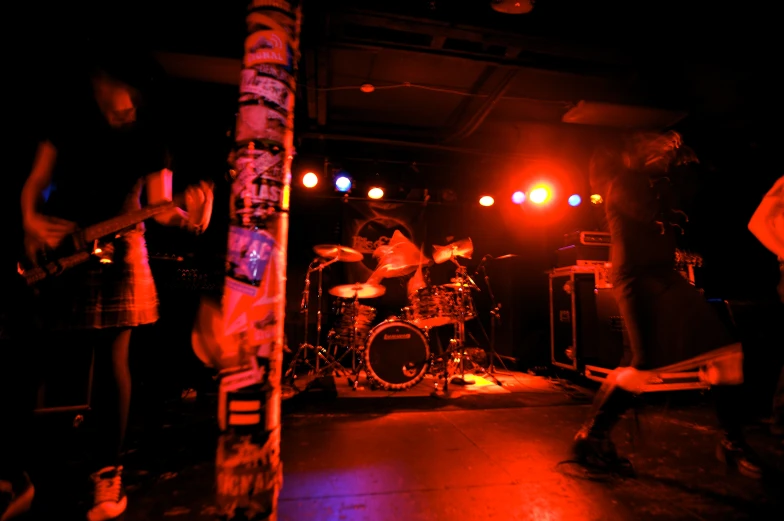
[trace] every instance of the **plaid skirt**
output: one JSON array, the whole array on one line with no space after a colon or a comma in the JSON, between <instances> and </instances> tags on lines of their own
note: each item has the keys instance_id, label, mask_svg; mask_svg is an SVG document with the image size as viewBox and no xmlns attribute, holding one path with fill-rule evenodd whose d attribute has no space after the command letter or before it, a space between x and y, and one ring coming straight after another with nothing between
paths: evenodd
<instances>
[{"instance_id":1,"label":"plaid skirt","mask_svg":"<svg viewBox=\"0 0 784 521\"><path fill-rule=\"evenodd\" d=\"M158 298L148 259L148 254L143 232L134 231L115 239L112 263L101 263L95 256L89 262L66 271L41 289L40 308L43 328L53 330L122 328L154 323L158 320Z\"/></svg>"}]
</instances>

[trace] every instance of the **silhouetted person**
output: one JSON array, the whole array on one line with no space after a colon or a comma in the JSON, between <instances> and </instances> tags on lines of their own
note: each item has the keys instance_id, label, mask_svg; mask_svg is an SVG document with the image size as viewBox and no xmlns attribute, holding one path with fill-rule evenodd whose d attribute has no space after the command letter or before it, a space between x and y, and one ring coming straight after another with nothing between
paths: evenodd
<instances>
[{"instance_id":1,"label":"silhouetted person","mask_svg":"<svg viewBox=\"0 0 784 521\"><path fill-rule=\"evenodd\" d=\"M607 471L631 471L630 462L618 455L611 439L611 431L625 411L633 405L634 398L657 369L675 362L688 361L700 355L707 355L707 359L697 365L716 394L717 412L722 435L717 448L717 457L736 466L746 475L759 478L762 470L744 441L742 430L740 392L743 376L741 348L701 293L675 270L676 235L683 220L683 214L675 209L669 175L673 169L696 159L691 151L682 145L680 135L670 132L665 134L638 134L616 146L598 149L591 160L590 174L594 192L602 195L612 242L611 256L613 289L628 335L629 348L615 371L609 376L597 394L592 416L576 435L573 446L574 459L588 468Z\"/></svg>"}]
</instances>

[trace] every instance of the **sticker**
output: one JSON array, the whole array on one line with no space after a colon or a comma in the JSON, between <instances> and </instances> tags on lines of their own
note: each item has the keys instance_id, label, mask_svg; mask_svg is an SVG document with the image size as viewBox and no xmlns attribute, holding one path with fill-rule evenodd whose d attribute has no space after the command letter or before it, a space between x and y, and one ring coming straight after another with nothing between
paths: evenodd
<instances>
[{"instance_id":1,"label":"sticker","mask_svg":"<svg viewBox=\"0 0 784 521\"><path fill-rule=\"evenodd\" d=\"M216 499L218 515L233 520L240 510L243 519L269 519L273 514L283 479L279 453L280 434L278 428L260 436L240 436L230 433L219 435L216 459Z\"/></svg>"},{"instance_id":2,"label":"sticker","mask_svg":"<svg viewBox=\"0 0 784 521\"><path fill-rule=\"evenodd\" d=\"M268 107L258 104L240 106L239 115L238 113L235 139L238 143L242 143L254 140L269 140L283 143L285 132L289 129L287 128L288 122L286 116Z\"/></svg>"},{"instance_id":3,"label":"sticker","mask_svg":"<svg viewBox=\"0 0 784 521\"><path fill-rule=\"evenodd\" d=\"M260 63L248 68L243 68L241 72L241 82L246 82L254 81L249 78L245 78L245 75L251 76L268 77L278 80L288 85L293 90L296 84L296 77L283 68L275 65Z\"/></svg>"},{"instance_id":4,"label":"sticker","mask_svg":"<svg viewBox=\"0 0 784 521\"><path fill-rule=\"evenodd\" d=\"M295 63L294 56L294 49L291 44L289 36L290 32L285 29L278 23L265 14L254 13L252 23L249 16L249 24L253 27L265 27L267 28L254 31L245 39L245 46L244 67L249 67L259 63L278 65L283 67L290 71L294 70Z\"/></svg>"},{"instance_id":5,"label":"sticker","mask_svg":"<svg viewBox=\"0 0 784 521\"><path fill-rule=\"evenodd\" d=\"M273 251L274 239L268 232L250 230L230 225L227 255L227 262L228 266L226 284L233 289L252 296L256 295L257 289L260 285Z\"/></svg>"},{"instance_id":6,"label":"sticker","mask_svg":"<svg viewBox=\"0 0 784 521\"><path fill-rule=\"evenodd\" d=\"M265 103L274 105L287 113L292 109L293 92L287 84L276 79L263 76L256 75L254 71L250 68L251 74L247 74L243 71L240 83L240 102L247 101L258 98L262 99Z\"/></svg>"},{"instance_id":7,"label":"sticker","mask_svg":"<svg viewBox=\"0 0 784 521\"><path fill-rule=\"evenodd\" d=\"M298 47L296 28L296 19L288 14L275 10L252 11L246 18L247 30L251 33L261 30L271 30L280 31L287 36L287 42L296 43L293 47Z\"/></svg>"},{"instance_id":8,"label":"sticker","mask_svg":"<svg viewBox=\"0 0 784 521\"><path fill-rule=\"evenodd\" d=\"M240 186L244 186L251 182L256 178L264 179L282 184L284 180L284 155L280 153L280 148L276 151L271 151L260 149L253 149L245 147L239 150L235 163L235 169L237 174L233 185Z\"/></svg>"},{"instance_id":9,"label":"sticker","mask_svg":"<svg viewBox=\"0 0 784 521\"><path fill-rule=\"evenodd\" d=\"M261 9L265 8L276 9L289 14L293 17L295 14L295 9L300 5L298 1L291 2L284 0L252 0L252 1L249 7L250 10Z\"/></svg>"}]
</instances>

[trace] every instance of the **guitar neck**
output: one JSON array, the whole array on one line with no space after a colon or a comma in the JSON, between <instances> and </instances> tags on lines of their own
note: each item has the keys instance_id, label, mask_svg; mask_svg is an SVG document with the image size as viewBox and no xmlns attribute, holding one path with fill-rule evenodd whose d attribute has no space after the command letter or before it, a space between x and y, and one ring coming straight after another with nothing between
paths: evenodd
<instances>
[{"instance_id":1,"label":"guitar neck","mask_svg":"<svg viewBox=\"0 0 784 521\"><path fill-rule=\"evenodd\" d=\"M82 231L83 236L86 243L109 236L142 222L147 219L181 205L184 199L181 195L175 197L170 201L149 205L143 208L121 215L100 223L86 227Z\"/></svg>"}]
</instances>

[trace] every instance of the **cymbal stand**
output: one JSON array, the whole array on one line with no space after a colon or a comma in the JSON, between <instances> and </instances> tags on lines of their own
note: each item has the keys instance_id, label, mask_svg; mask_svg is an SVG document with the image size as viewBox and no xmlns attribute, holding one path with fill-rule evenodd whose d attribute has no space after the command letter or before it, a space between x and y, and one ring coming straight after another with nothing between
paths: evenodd
<instances>
[{"instance_id":1,"label":"cymbal stand","mask_svg":"<svg viewBox=\"0 0 784 521\"><path fill-rule=\"evenodd\" d=\"M306 274L300 312L304 315L305 329L303 342L299 346L284 376L296 380L296 368L301 358L303 363L309 367L308 374L319 376L321 372L334 366L338 363L331 354L319 344L321 340L323 297L323 269L338 261L337 257L324 263L318 257L309 264ZM317 330L316 347L308 342L309 318L309 308L311 275L314 271L318 271L317 308ZM308 349L315 350L316 354L315 366L308 361L307 354ZM328 363L322 369L320 363L322 358Z\"/></svg>"},{"instance_id":2,"label":"cymbal stand","mask_svg":"<svg viewBox=\"0 0 784 521\"><path fill-rule=\"evenodd\" d=\"M495 363L496 357L504 369L508 371L501 357L497 353L495 349L495 336L496 326L500 321L500 316L501 304L496 301L485 266L481 264L480 268L484 276L484 280L491 300L492 308L490 312L491 317L490 346L489 363L487 372L490 376L496 374ZM495 382L501 385L497 378Z\"/></svg>"}]
</instances>

